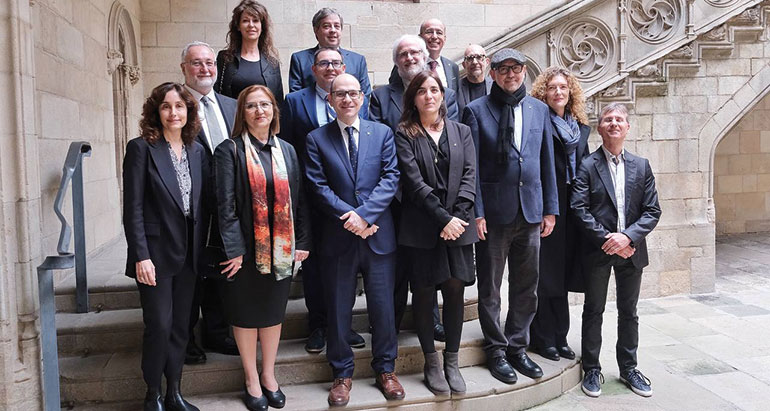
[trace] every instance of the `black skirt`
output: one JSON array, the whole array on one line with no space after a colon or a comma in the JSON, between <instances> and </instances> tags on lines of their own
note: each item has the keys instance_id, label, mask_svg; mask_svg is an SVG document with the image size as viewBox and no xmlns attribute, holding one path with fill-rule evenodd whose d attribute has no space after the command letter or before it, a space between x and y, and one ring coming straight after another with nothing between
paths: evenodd
<instances>
[{"instance_id":1,"label":"black skirt","mask_svg":"<svg viewBox=\"0 0 770 411\"><path fill-rule=\"evenodd\" d=\"M225 317L230 325L243 328L264 328L281 324L284 320L291 282L291 277L276 282L275 274L262 274L257 271L254 262L243 264L241 269L231 278L235 281L225 281L223 293Z\"/></svg>"},{"instance_id":2,"label":"black skirt","mask_svg":"<svg viewBox=\"0 0 770 411\"><path fill-rule=\"evenodd\" d=\"M404 247L408 254L408 270L410 283L413 288L421 288L439 285L451 278L459 279L469 286L475 284L475 272L473 250L473 244L455 247L448 247L444 240L439 239L436 247L429 249L410 247Z\"/></svg>"}]
</instances>

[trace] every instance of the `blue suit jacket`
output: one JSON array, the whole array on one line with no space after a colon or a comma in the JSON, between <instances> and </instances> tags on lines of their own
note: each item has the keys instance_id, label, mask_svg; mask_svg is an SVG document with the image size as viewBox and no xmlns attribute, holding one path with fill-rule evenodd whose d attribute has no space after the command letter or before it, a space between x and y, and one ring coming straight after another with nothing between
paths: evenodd
<instances>
[{"instance_id":1,"label":"blue suit jacket","mask_svg":"<svg viewBox=\"0 0 770 411\"><path fill-rule=\"evenodd\" d=\"M476 217L485 217L488 223L497 224L508 224L513 222L520 208L527 222L532 223L540 223L544 215L558 215L558 197L553 155L552 128L548 106L539 100L527 96L521 101L523 118L521 152L512 147L508 160L505 164L499 164L496 159L497 155L498 126L503 106L493 102L488 95L467 104L463 114L463 122L470 127L476 148L477 168Z\"/></svg>"},{"instance_id":2,"label":"blue suit jacket","mask_svg":"<svg viewBox=\"0 0 770 411\"><path fill-rule=\"evenodd\" d=\"M395 133L403 111L403 96L405 91L403 83L400 76L393 77L388 85L380 87L373 92L371 96L369 111L370 119L384 124L391 128ZM445 88L445 102L447 109L447 119L454 121L459 121L459 113L456 101L456 93L450 88Z\"/></svg>"},{"instance_id":3,"label":"blue suit jacket","mask_svg":"<svg viewBox=\"0 0 770 411\"><path fill-rule=\"evenodd\" d=\"M365 240L372 251L383 256L396 251L395 227L389 206L397 191L399 176L393 131L384 125L361 119L360 126L357 175L354 179L348 153L343 142L342 134L336 121L310 132L307 137L307 156L306 173L314 200L322 211L321 243L315 249L322 255L334 256L343 254L359 238L344 228L340 215L352 210L369 223L379 225L379 230Z\"/></svg>"},{"instance_id":4,"label":"blue suit jacket","mask_svg":"<svg viewBox=\"0 0 770 411\"><path fill-rule=\"evenodd\" d=\"M316 97L315 85L314 84L301 90L288 94L285 99L284 104L281 110L281 130L280 137L294 146L304 171L304 165L306 154L306 138L308 133L320 127L317 117L315 101ZM365 97L362 107L359 113L359 117L364 120L368 119L368 99Z\"/></svg>"},{"instance_id":5,"label":"blue suit jacket","mask_svg":"<svg viewBox=\"0 0 770 411\"><path fill-rule=\"evenodd\" d=\"M314 54L319 47L317 44L315 47L296 52L291 55L289 74L289 92L295 92L315 84L315 78L311 68L314 62ZM357 78L361 86L361 90L368 96L371 92L371 86L368 75L368 71L365 57L352 51L339 48L346 66L346 73L350 74Z\"/></svg>"}]
</instances>

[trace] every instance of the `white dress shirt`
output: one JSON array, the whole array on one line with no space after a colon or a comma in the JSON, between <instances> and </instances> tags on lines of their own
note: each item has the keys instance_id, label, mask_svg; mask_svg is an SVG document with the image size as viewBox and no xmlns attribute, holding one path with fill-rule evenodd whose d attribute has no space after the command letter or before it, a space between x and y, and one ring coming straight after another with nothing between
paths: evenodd
<instances>
[{"instance_id":1,"label":"white dress shirt","mask_svg":"<svg viewBox=\"0 0 770 411\"><path fill-rule=\"evenodd\" d=\"M428 64L432 61L437 61L436 72L445 88L448 87L445 70L444 69L441 58L439 56L439 58L435 60L429 57L428 58Z\"/></svg>"},{"instance_id":2,"label":"white dress shirt","mask_svg":"<svg viewBox=\"0 0 770 411\"><path fill-rule=\"evenodd\" d=\"M348 141L348 133L346 129L348 126L352 126L354 129L353 134L353 138L356 144L356 148L360 148L359 140L360 124L360 119L358 115L353 123L349 125L344 123L341 119L337 118L337 123L341 131L343 143L347 151L349 152Z\"/></svg>"},{"instance_id":3,"label":"white dress shirt","mask_svg":"<svg viewBox=\"0 0 770 411\"><path fill-rule=\"evenodd\" d=\"M315 100L316 110L316 114L319 126L323 126L327 124L329 120L327 113L327 100L328 92L327 92L317 85L315 87L315 92L316 96Z\"/></svg>"},{"instance_id":4,"label":"white dress shirt","mask_svg":"<svg viewBox=\"0 0 770 411\"><path fill-rule=\"evenodd\" d=\"M211 137L209 134L208 122L205 115L205 110L201 99L203 95L197 91L186 85L185 86L188 90L198 102L198 116L200 120L202 129L207 140L208 146L213 154L215 147L213 147ZM206 96L209 100L208 104L212 104L217 117L216 121L222 131L222 135L226 138L230 137L230 131L227 126L223 115L214 91L212 89Z\"/></svg>"},{"instance_id":5,"label":"white dress shirt","mask_svg":"<svg viewBox=\"0 0 770 411\"><path fill-rule=\"evenodd\" d=\"M617 231L619 233L626 229L625 212L625 174L624 165L625 161L624 154L624 150L621 151L620 155L616 156L611 153L602 145L602 149L605 155L612 179L614 188L614 194L616 202L618 214Z\"/></svg>"},{"instance_id":6,"label":"white dress shirt","mask_svg":"<svg viewBox=\"0 0 770 411\"><path fill-rule=\"evenodd\" d=\"M519 152L521 151L522 139L523 120L522 109L522 102L518 102L520 103L514 107L514 146Z\"/></svg>"}]
</instances>

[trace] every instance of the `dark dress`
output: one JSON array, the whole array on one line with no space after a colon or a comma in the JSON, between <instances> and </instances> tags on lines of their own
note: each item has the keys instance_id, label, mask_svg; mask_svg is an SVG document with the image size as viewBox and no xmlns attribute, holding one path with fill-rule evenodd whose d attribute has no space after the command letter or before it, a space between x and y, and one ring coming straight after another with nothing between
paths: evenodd
<instances>
[{"instance_id":1,"label":"dark dress","mask_svg":"<svg viewBox=\"0 0 770 411\"><path fill-rule=\"evenodd\" d=\"M223 294L225 315L230 325L244 328L262 328L277 325L283 322L292 278L276 280L274 273L261 273L256 269L251 194L242 139L238 137L218 145L215 154L217 196L222 237L228 259L243 255L243 267L224 285ZM296 154L290 144L280 141L289 174L294 219L296 250L310 250L310 242L307 210L300 184L300 174ZM276 149L275 137L271 137L265 145L250 135L251 143L257 151L265 171L268 204L272 205L274 198L274 187L272 175L272 157L268 148ZM273 209L268 207L271 238L273 230L272 224Z\"/></svg>"},{"instance_id":2,"label":"dark dress","mask_svg":"<svg viewBox=\"0 0 770 411\"><path fill-rule=\"evenodd\" d=\"M284 98L283 84L279 65L271 61L264 53L260 53L260 60L255 62L246 60L241 57L239 53L235 53L231 62L224 63L224 50L218 53L217 58L217 64L218 74L214 86L216 92L232 98L237 99L240 92L247 87L256 84L264 85L270 89L278 103L278 107L282 106Z\"/></svg>"}]
</instances>

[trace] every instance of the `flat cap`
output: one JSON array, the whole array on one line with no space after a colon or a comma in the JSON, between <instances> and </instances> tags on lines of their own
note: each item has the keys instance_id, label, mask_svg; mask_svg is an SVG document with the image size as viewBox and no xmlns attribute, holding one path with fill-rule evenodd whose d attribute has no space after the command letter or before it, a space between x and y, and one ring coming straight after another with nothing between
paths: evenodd
<instances>
[{"instance_id":1,"label":"flat cap","mask_svg":"<svg viewBox=\"0 0 770 411\"><path fill-rule=\"evenodd\" d=\"M523 65L526 64L526 58L523 53L511 48L503 48L494 54L491 59L491 68L495 68L501 64L504 60L513 59L518 63Z\"/></svg>"}]
</instances>

